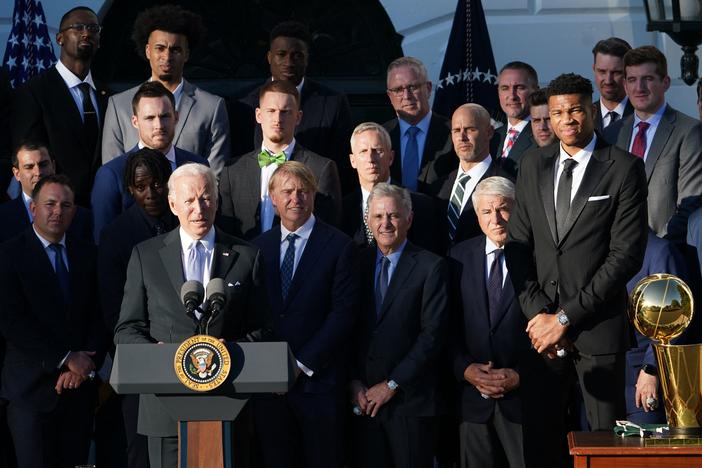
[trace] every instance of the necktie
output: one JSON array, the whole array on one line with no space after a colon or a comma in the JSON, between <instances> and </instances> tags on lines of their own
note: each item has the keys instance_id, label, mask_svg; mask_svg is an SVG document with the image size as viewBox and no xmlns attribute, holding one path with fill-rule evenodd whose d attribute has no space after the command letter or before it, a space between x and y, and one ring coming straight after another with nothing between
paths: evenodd
<instances>
[{"instance_id":1,"label":"necktie","mask_svg":"<svg viewBox=\"0 0 702 468\"><path fill-rule=\"evenodd\" d=\"M508 132L507 137L507 143L503 150L502 155L501 153L501 158L507 158L511 149L514 145L520 133L515 128L511 128Z\"/></svg>"},{"instance_id":2,"label":"necktie","mask_svg":"<svg viewBox=\"0 0 702 468\"><path fill-rule=\"evenodd\" d=\"M368 222L368 217L369 207L367 202L366 202L364 211L363 220L365 235L367 242L369 246L373 246L375 242L372 232L369 227Z\"/></svg>"},{"instance_id":3,"label":"necktie","mask_svg":"<svg viewBox=\"0 0 702 468\"><path fill-rule=\"evenodd\" d=\"M572 181L572 172L578 163L570 157L563 162L564 167L558 182L556 205L556 217L558 238L559 242L565 233L565 224L570 209Z\"/></svg>"},{"instance_id":4,"label":"necktie","mask_svg":"<svg viewBox=\"0 0 702 468\"><path fill-rule=\"evenodd\" d=\"M259 152L258 159L258 163L261 168L265 167L271 164L282 165L286 160L286 156L284 152L281 152L274 155L269 154L266 150Z\"/></svg>"},{"instance_id":5,"label":"necktie","mask_svg":"<svg viewBox=\"0 0 702 468\"><path fill-rule=\"evenodd\" d=\"M68 303L70 295L69 273L62 254L63 250L63 246L57 243L53 243L48 246L55 253L54 267L62 294L64 299L64 303Z\"/></svg>"},{"instance_id":6,"label":"necktie","mask_svg":"<svg viewBox=\"0 0 702 468\"><path fill-rule=\"evenodd\" d=\"M92 102L90 90L91 88L90 84L83 82L78 85L80 91L82 95L83 115L83 120L84 130L89 149L94 152L98 136L99 128L98 123L97 114Z\"/></svg>"},{"instance_id":7,"label":"necktie","mask_svg":"<svg viewBox=\"0 0 702 468\"><path fill-rule=\"evenodd\" d=\"M460 175L456 184L450 200L447 214L449 225L449 237L452 242L455 237L456 231L462 208L463 196L464 198L466 183L470 180L470 176L464 173Z\"/></svg>"},{"instance_id":8,"label":"necktie","mask_svg":"<svg viewBox=\"0 0 702 468\"><path fill-rule=\"evenodd\" d=\"M292 280L295 254L295 242L299 235L290 232L286 238L288 245L281 266L281 291L284 301L287 297Z\"/></svg>"},{"instance_id":9,"label":"necktie","mask_svg":"<svg viewBox=\"0 0 702 468\"><path fill-rule=\"evenodd\" d=\"M647 130L650 126L650 124L642 121L637 124L638 130L633 143L631 153L639 157L643 158L645 154L647 143L647 139L646 134Z\"/></svg>"},{"instance_id":10,"label":"necktie","mask_svg":"<svg viewBox=\"0 0 702 468\"><path fill-rule=\"evenodd\" d=\"M377 279L375 291L376 299L376 314L379 316L382 306L385 297L387 292L389 281L389 267L391 262L387 257L383 256L380 261L380 271Z\"/></svg>"},{"instance_id":11,"label":"necktie","mask_svg":"<svg viewBox=\"0 0 702 468\"><path fill-rule=\"evenodd\" d=\"M189 247L186 265L186 280L194 280L203 283L204 259L203 253L204 247L200 241L196 241Z\"/></svg>"},{"instance_id":12,"label":"necktie","mask_svg":"<svg viewBox=\"0 0 702 468\"><path fill-rule=\"evenodd\" d=\"M154 226L154 230L156 235L160 235L165 233L166 232L164 224L162 221L157 221Z\"/></svg>"},{"instance_id":13,"label":"necktie","mask_svg":"<svg viewBox=\"0 0 702 468\"><path fill-rule=\"evenodd\" d=\"M493 251L494 257L490 269L488 279L487 289L489 309L489 317L491 326L495 325L499 317L499 308L503 285L503 276L502 263L503 249L497 249Z\"/></svg>"},{"instance_id":14,"label":"necktie","mask_svg":"<svg viewBox=\"0 0 702 468\"><path fill-rule=\"evenodd\" d=\"M606 115L610 119L607 126L605 126L605 128L615 122L619 119L619 114L615 111L609 111Z\"/></svg>"},{"instance_id":15,"label":"necktie","mask_svg":"<svg viewBox=\"0 0 702 468\"><path fill-rule=\"evenodd\" d=\"M419 152L417 139L417 135L420 130L417 126L412 126L407 129L408 140L402 160L402 185L409 190L413 191L417 191L417 179L419 172Z\"/></svg>"}]
</instances>

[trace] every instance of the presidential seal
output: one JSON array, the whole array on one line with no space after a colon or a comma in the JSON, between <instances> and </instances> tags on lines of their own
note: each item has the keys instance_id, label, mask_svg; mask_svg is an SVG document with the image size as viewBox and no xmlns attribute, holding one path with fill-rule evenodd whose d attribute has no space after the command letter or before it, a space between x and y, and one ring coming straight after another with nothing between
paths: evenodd
<instances>
[{"instance_id":1,"label":"presidential seal","mask_svg":"<svg viewBox=\"0 0 702 468\"><path fill-rule=\"evenodd\" d=\"M195 335L182 343L177 349L174 360L174 366L177 377L187 388L202 392L217 388L225 381L229 374L231 366L231 358L226 346L216 338L208 335Z\"/></svg>"}]
</instances>

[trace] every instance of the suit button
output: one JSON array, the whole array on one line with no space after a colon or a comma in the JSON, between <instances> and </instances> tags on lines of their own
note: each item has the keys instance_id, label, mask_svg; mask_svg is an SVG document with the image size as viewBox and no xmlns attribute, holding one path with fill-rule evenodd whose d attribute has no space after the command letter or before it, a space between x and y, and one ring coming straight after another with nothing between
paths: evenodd
<instances>
[{"instance_id":1,"label":"suit button","mask_svg":"<svg viewBox=\"0 0 702 468\"><path fill-rule=\"evenodd\" d=\"M558 256L561 256L562 255L562 251L560 250L558 250L557 253Z\"/></svg>"},{"instance_id":2,"label":"suit button","mask_svg":"<svg viewBox=\"0 0 702 468\"><path fill-rule=\"evenodd\" d=\"M555 286L556 286L557 282L555 280L551 280L550 283L550 285Z\"/></svg>"}]
</instances>

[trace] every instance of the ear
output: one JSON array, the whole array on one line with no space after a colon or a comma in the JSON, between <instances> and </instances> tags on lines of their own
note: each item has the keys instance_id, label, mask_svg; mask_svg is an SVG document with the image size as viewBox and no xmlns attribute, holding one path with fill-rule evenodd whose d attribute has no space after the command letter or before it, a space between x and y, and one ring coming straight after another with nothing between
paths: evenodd
<instances>
[{"instance_id":1,"label":"ear","mask_svg":"<svg viewBox=\"0 0 702 468\"><path fill-rule=\"evenodd\" d=\"M667 75L666 75L663 80L663 82L665 90L666 92L669 88L671 83L670 77Z\"/></svg>"},{"instance_id":2,"label":"ear","mask_svg":"<svg viewBox=\"0 0 702 468\"><path fill-rule=\"evenodd\" d=\"M266 55L267 61L270 67L272 60L272 56L273 58L272 52L269 50Z\"/></svg>"},{"instance_id":3,"label":"ear","mask_svg":"<svg viewBox=\"0 0 702 468\"><path fill-rule=\"evenodd\" d=\"M388 155L389 166L391 166L394 160L394 158L395 154L393 150L389 150Z\"/></svg>"},{"instance_id":4,"label":"ear","mask_svg":"<svg viewBox=\"0 0 702 468\"><path fill-rule=\"evenodd\" d=\"M255 118L257 123L261 124L261 109L258 107L256 107L255 110Z\"/></svg>"},{"instance_id":5,"label":"ear","mask_svg":"<svg viewBox=\"0 0 702 468\"><path fill-rule=\"evenodd\" d=\"M296 128L299 125L302 119L302 115L303 115L302 111L300 110L297 115L296 122Z\"/></svg>"},{"instance_id":6,"label":"ear","mask_svg":"<svg viewBox=\"0 0 702 468\"><path fill-rule=\"evenodd\" d=\"M138 119L136 115L132 115L131 122L133 126L133 127L138 129Z\"/></svg>"},{"instance_id":7,"label":"ear","mask_svg":"<svg viewBox=\"0 0 702 468\"><path fill-rule=\"evenodd\" d=\"M18 182L20 181L19 174L20 172L18 167L12 166L12 172L15 178Z\"/></svg>"}]
</instances>

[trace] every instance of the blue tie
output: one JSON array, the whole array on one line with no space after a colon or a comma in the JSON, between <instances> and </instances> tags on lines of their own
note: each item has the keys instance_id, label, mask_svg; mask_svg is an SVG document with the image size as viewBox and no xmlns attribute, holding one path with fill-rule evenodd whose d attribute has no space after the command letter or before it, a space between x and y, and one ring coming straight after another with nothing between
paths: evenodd
<instances>
[{"instance_id":1,"label":"blue tie","mask_svg":"<svg viewBox=\"0 0 702 468\"><path fill-rule=\"evenodd\" d=\"M288 292L292 281L295 253L295 242L299 235L290 232L286 238L288 245L281 266L281 289L283 300L287 299Z\"/></svg>"},{"instance_id":2,"label":"blue tie","mask_svg":"<svg viewBox=\"0 0 702 468\"><path fill-rule=\"evenodd\" d=\"M64 298L64 303L67 304L70 296L69 275L67 268L62 256L63 247L61 244L53 243L48 246L55 253L54 267L62 294Z\"/></svg>"},{"instance_id":3,"label":"blue tie","mask_svg":"<svg viewBox=\"0 0 702 468\"><path fill-rule=\"evenodd\" d=\"M407 129L408 140L405 148L405 152L402 159L402 185L409 190L413 191L417 191L417 179L419 172L419 152L417 139L417 135L420 130L417 126L412 126Z\"/></svg>"},{"instance_id":4,"label":"blue tie","mask_svg":"<svg viewBox=\"0 0 702 468\"><path fill-rule=\"evenodd\" d=\"M386 256L382 256L380 260L380 270L377 279L375 291L376 297L376 315L379 317L389 284L389 267L391 262Z\"/></svg>"}]
</instances>

